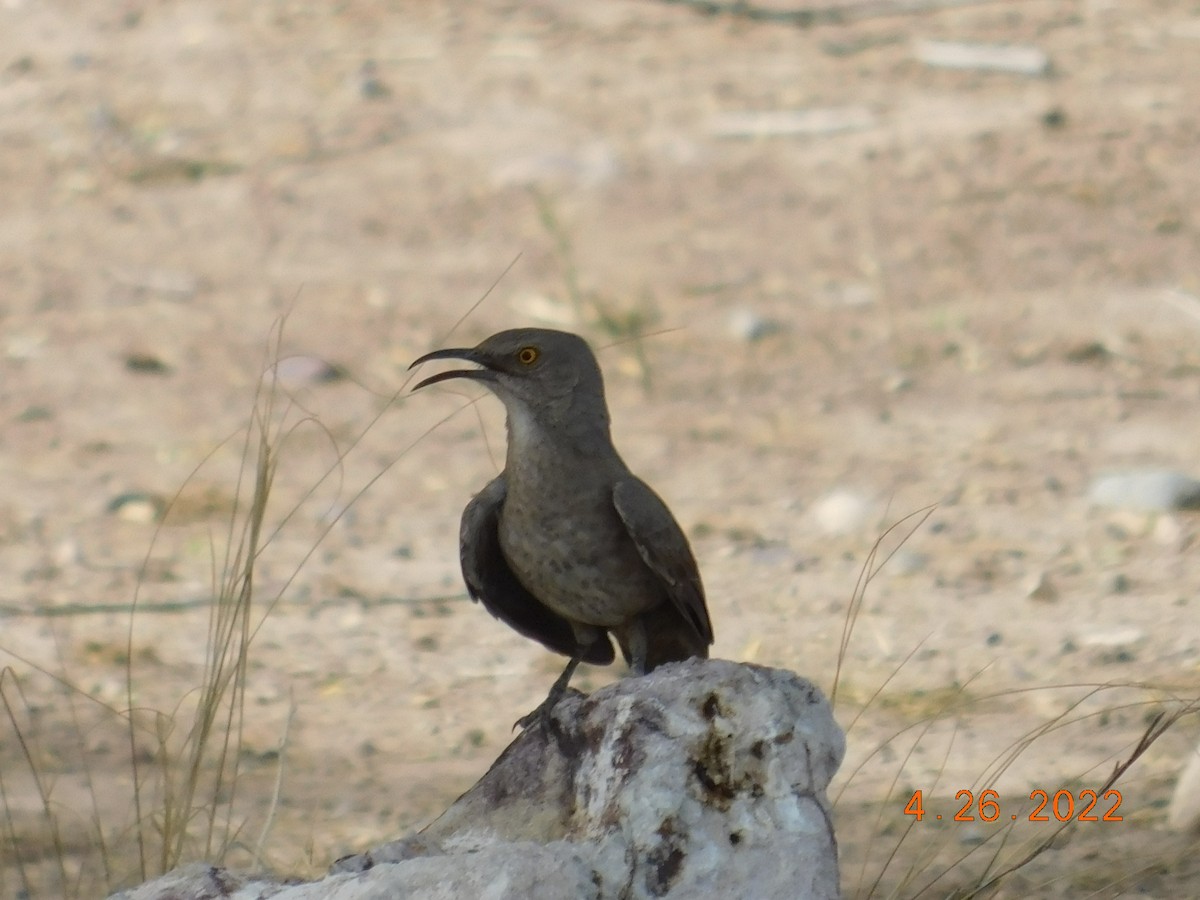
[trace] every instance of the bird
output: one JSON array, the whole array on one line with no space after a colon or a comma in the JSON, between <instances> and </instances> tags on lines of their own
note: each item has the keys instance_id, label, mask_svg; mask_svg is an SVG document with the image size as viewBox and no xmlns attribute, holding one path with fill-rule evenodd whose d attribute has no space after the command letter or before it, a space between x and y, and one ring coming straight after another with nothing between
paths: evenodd
<instances>
[{"instance_id":1,"label":"bird","mask_svg":"<svg viewBox=\"0 0 1200 900\"><path fill-rule=\"evenodd\" d=\"M541 328L516 328L495 333L474 347L435 350L416 359L409 369L434 360L456 359L475 364L476 368L447 370L420 380L412 391L454 379L472 380L488 388L505 406L507 440L505 468L468 502L462 514L459 537L460 565L470 597L517 632L570 659L543 702L517 725L545 724L581 661L602 666L615 662L614 638L631 672L641 676L668 662L707 657L714 635L699 569L685 534L663 500L625 464L613 444L601 369L589 344L577 334Z\"/></svg>"}]
</instances>

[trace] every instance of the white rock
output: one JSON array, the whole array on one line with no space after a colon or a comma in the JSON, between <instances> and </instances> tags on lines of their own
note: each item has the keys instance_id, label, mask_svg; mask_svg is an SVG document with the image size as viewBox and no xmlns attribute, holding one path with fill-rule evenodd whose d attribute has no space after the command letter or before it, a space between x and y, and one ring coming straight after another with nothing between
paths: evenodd
<instances>
[{"instance_id":1,"label":"white rock","mask_svg":"<svg viewBox=\"0 0 1200 900\"><path fill-rule=\"evenodd\" d=\"M813 504L811 511L814 519L821 531L829 535L843 535L855 532L865 526L870 512L870 503L863 495L848 489L836 488Z\"/></svg>"},{"instance_id":2,"label":"white rock","mask_svg":"<svg viewBox=\"0 0 1200 900\"><path fill-rule=\"evenodd\" d=\"M1093 505L1114 508L1141 511L1161 511L1200 508L1200 480L1178 472L1155 470L1135 470L1107 474L1096 477L1089 486L1088 499Z\"/></svg>"},{"instance_id":3,"label":"white rock","mask_svg":"<svg viewBox=\"0 0 1200 900\"><path fill-rule=\"evenodd\" d=\"M522 732L471 790L421 833L339 861L323 881L297 885L247 878L206 866L183 869L115 897L124 900L191 900L203 897L347 900L399 897L545 900L740 897L762 900L809 900L839 897L837 855L826 788L844 756L845 741L819 688L789 672L730 662L694 660L662 667L647 677L626 679L585 697L573 691L558 704L547 727Z\"/></svg>"}]
</instances>

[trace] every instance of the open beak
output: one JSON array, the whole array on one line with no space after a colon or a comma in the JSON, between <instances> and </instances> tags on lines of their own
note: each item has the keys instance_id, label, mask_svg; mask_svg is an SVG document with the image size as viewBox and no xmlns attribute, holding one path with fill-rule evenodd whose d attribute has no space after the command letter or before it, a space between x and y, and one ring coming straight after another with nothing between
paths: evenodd
<instances>
[{"instance_id":1,"label":"open beak","mask_svg":"<svg viewBox=\"0 0 1200 900\"><path fill-rule=\"evenodd\" d=\"M409 370L425 362L441 359L459 359L478 364L484 368L476 369L456 369L442 372L421 380L411 390L415 391L430 385L457 378L462 378L485 382L497 380L495 374L487 368L487 360L473 348L450 348L431 352L420 357L410 364Z\"/></svg>"}]
</instances>

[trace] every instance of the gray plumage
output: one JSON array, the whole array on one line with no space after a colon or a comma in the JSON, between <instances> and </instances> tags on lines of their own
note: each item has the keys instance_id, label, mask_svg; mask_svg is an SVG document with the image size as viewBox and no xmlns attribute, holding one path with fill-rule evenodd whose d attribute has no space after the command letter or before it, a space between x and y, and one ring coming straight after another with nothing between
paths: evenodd
<instances>
[{"instance_id":1,"label":"gray plumage","mask_svg":"<svg viewBox=\"0 0 1200 900\"><path fill-rule=\"evenodd\" d=\"M532 716L539 717L560 697L579 661L605 665L616 657L608 636L615 637L629 666L640 675L666 662L706 656L714 637L698 569L685 536L663 501L627 468L612 444L602 376L591 349L582 338L565 332L528 328L500 332L471 349L439 350L421 357L412 366L435 359L463 359L481 368L447 371L421 381L415 389L458 377L481 382L505 403L508 438L505 470L470 501L463 513L460 531L460 561L470 596L517 631L572 659L543 705Z\"/></svg>"}]
</instances>

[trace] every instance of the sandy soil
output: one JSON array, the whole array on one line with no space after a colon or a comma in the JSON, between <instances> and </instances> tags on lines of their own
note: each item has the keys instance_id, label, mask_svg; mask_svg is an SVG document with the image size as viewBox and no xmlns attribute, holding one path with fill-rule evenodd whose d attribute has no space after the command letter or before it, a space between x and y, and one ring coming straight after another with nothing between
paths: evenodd
<instances>
[{"instance_id":1,"label":"sandy soil","mask_svg":"<svg viewBox=\"0 0 1200 900\"><path fill-rule=\"evenodd\" d=\"M0 8L0 633L7 697L63 820L61 850L49 840L11 719L0 730L7 841L39 861L38 884L61 857L95 896L92 803L110 828L113 882L130 877L130 748L119 718L131 668L143 770L171 713L177 739L204 675L208 606L239 496L243 438L263 370L273 356L329 360L347 377L323 380L289 363L275 420L287 422L259 568L239 788L220 800L243 827L230 861L245 866L276 796L262 863L296 875L415 828L481 775L562 662L507 631L466 600L457 571L456 526L462 504L502 465L503 423L499 405L458 387L406 396L409 360L520 323L578 329L600 349L622 454L665 496L692 538L709 593L719 656L794 669L831 689L849 602L875 539L905 514L933 510L870 586L841 667L837 703L851 749L836 791L847 894L865 897L901 837L880 889L911 897L964 855L928 896L971 881L993 853L990 826L906 819L902 805L916 788L941 812L961 789L993 789L1024 820L1031 792L1097 788L1171 698L1200 694L1197 518L1090 509L1085 488L1098 472L1136 466L1200 470L1200 325L1193 296L1200 292L1200 16L1160 0L1015 0L793 28L648 2L237 4L227 0L85 5L10 0ZM1005 887L1006 896L1186 896L1200 893L1194 840L1164 831L1165 802L1198 723L1187 719L1154 746L1122 784L1124 821L1083 826ZM914 55L921 39L1032 44L1053 61L1047 77L927 68ZM837 110L847 130L789 135L737 134L737 114ZM576 683L588 690L621 673L590 669ZM1054 825L1023 824L1016 836L1036 842ZM1077 722L1025 742L1063 712ZM4 897L21 884L11 865L0 872ZM154 505L182 491L164 524Z\"/></svg>"}]
</instances>

